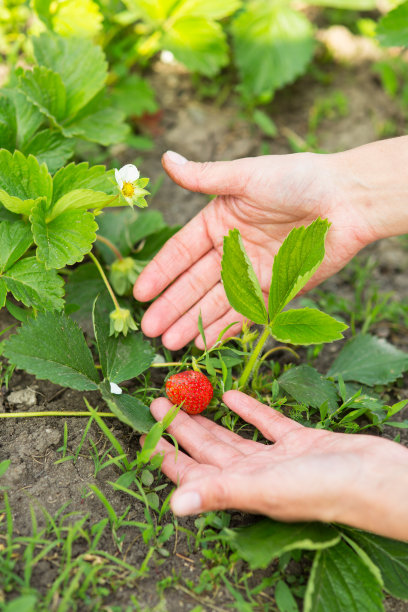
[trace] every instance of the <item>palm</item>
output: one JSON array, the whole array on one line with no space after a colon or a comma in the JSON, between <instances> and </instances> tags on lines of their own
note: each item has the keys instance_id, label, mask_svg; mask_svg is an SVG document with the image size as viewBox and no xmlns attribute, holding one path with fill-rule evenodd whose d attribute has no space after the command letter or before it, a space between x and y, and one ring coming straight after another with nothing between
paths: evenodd
<instances>
[{"instance_id":1,"label":"palm","mask_svg":"<svg viewBox=\"0 0 408 612\"><path fill-rule=\"evenodd\" d=\"M148 310L142 323L144 332L150 336L163 335L163 343L172 350L178 349L194 338L202 349L202 342L198 335L197 321L201 312L208 345L213 344L221 330L234 321L239 322L227 332L232 335L240 331L242 317L230 308L220 281L220 266L224 236L233 228L238 228L266 298L269 288L273 259L285 237L294 226L307 225L319 216L329 218L333 225L327 241L325 261L309 286L317 284L341 268L362 246L362 239L358 239L358 226L351 209L338 199L328 182L322 179L318 190L314 187L312 170L303 161L294 173L293 162L278 175L269 176L262 166L252 173L239 194L219 196L212 201L191 221L167 243L141 276L136 286L135 296L142 300L150 299L167 289ZM266 158L260 158L265 165Z\"/></svg>"},{"instance_id":2,"label":"palm","mask_svg":"<svg viewBox=\"0 0 408 612\"><path fill-rule=\"evenodd\" d=\"M313 519L317 501L332 500L347 484L350 473L358 474L363 455L372 444L373 438L366 436L355 437L304 427L270 408L239 392L226 393L224 400L239 415L259 428L268 440L273 441L274 445L266 445L243 438L203 417L190 417L181 411L168 429L187 453L177 451L166 440L161 440L156 451L165 453L161 470L172 480L182 486L192 487L208 479L217 497L217 486L220 490L219 497L229 490L230 496L225 496L224 507L229 507L232 498L236 507L242 510L262 513L286 520ZM152 412L156 418L162 418L171 405L166 399L158 399L152 405Z\"/></svg>"}]
</instances>

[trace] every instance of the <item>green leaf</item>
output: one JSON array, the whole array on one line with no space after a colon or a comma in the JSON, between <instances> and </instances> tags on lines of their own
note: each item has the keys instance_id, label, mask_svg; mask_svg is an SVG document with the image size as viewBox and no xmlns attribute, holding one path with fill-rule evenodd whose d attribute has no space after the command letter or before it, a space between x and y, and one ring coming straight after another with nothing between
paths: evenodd
<instances>
[{"instance_id":1,"label":"green leaf","mask_svg":"<svg viewBox=\"0 0 408 612\"><path fill-rule=\"evenodd\" d=\"M298 608L297 604L289 587L283 580L279 580L276 585L274 595L276 603L280 612L298 612Z\"/></svg>"},{"instance_id":2,"label":"green leaf","mask_svg":"<svg viewBox=\"0 0 408 612\"><path fill-rule=\"evenodd\" d=\"M313 31L311 24L305 16L299 12L282 3L275 3L268 0L252 0L246 4L245 10L239 14L233 23L232 30L234 40L235 58L242 80L242 86L247 96L266 96L271 97L275 90L293 81L305 71L307 65L312 57L314 48Z\"/></svg>"},{"instance_id":3,"label":"green leaf","mask_svg":"<svg viewBox=\"0 0 408 612\"><path fill-rule=\"evenodd\" d=\"M98 297L95 302L93 312L93 318L95 337L97 342L103 376L111 382L120 383L138 376L150 366L154 359L155 353L150 343L143 339L143 333L133 333L126 336L119 335L118 337L110 336L110 324L109 315L113 308L109 297L105 294Z\"/></svg>"},{"instance_id":4,"label":"green leaf","mask_svg":"<svg viewBox=\"0 0 408 612\"><path fill-rule=\"evenodd\" d=\"M38 37L33 37L34 54L39 65L47 67L60 75L65 87L67 96L66 109L67 117L74 116L104 87L107 76L107 64L102 49L86 39L73 37L64 38L50 33L43 33Z\"/></svg>"},{"instance_id":5,"label":"green leaf","mask_svg":"<svg viewBox=\"0 0 408 612\"><path fill-rule=\"evenodd\" d=\"M252 265L245 250L239 231L236 229L229 231L229 235L224 237L221 278L222 278L224 289L230 304L234 309L255 323L262 324L266 324L268 319L263 294Z\"/></svg>"},{"instance_id":6,"label":"green leaf","mask_svg":"<svg viewBox=\"0 0 408 612\"><path fill-rule=\"evenodd\" d=\"M182 16L189 16L202 17L211 20L217 20L222 19L233 14L242 4L241 0L224 0L221 2L218 0L184 0L176 4L175 9L172 13L172 18L178 19Z\"/></svg>"},{"instance_id":7,"label":"green leaf","mask_svg":"<svg viewBox=\"0 0 408 612\"><path fill-rule=\"evenodd\" d=\"M155 97L155 91L147 80L134 73L132 74L126 74L122 81L116 84L111 93L111 98L113 106L120 109L126 116L139 117L146 113L152 114L158 111L159 107Z\"/></svg>"},{"instance_id":8,"label":"green leaf","mask_svg":"<svg viewBox=\"0 0 408 612\"><path fill-rule=\"evenodd\" d=\"M316 6L321 6L346 10L359 11L368 11L376 9L376 0L311 0L309 4Z\"/></svg>"},{"instance_id":9,"label":"green leaf","mask_svg":"<svg viewBox=\"0 0 408 612\"><path fill-rule=\"evenodd\" d=\"M366 334L359 334L348 341L341 351L326 375L335 378L341 377L346 381L355 381L372 386L378 384L387 384L396 380L408 369L408 354L398 349L383 339Z\"/></svg>"},{"instance_id":10,"label":"green leaf","mask_svg":"<svg viewBox=\"0 0 408 612\"><path fill-rule=\"evenodd\" d=\"M88 209L101 208L111 203L113 199L112 195L90 189L75 189L62 196L52 207L50 211L50 219L54 219L65 213L75 211L84 211Z\"/></svg>"},{"instance_id":11,"label":"green leaf","mask_svg":"<svg viewBox=\"0 0 408 612\"><path fill-rule=\"evenodd\" d=\"M52 70L42 66L35 66L33 70L26 70L19 80L19 88L29 101L35 105L39 110L56 124L65 118L67 107L66 91L60 75Z\"/></svg>"},{"instance_id":12,"label":"green leaf","mask_svg":"<svg viewBox=\"0 0 408 612\"><path fill-rule=\"evenodd\" d=\"M345 612L361 612L365 610L372 612L380 612L384 609L382 603L382 589L380 584L367 566L353 550L345 542L340 542L334 547L319 551L316 553L308 583L304 603L304 612Z\"/></svg>"},{"instance_id":13,"label":"green leaf","mask_svg":"<svg viewBox=\"0 0 408 612\"><path fill-rule=\"evenodd\" d=\"M29 199L23 200L17 197L8 195L4 190L0 190L0 201L3 206L9 211L19 215L29 216L31 212L36 205L42 202L46 205L45 197L40 197L36 199Z\"/></svg>"},{"instance_id":14,"label":"green leaf","mask_svg":"<svg viewBox=\"0 0 408 612\"><path fill-rule=\"evenodd\" d=\"M232 529L226 529L222 530L222 536L234 550L237 550L242 558L249 563L251 569L265 568L276 558L289 551L298 549L313 550L318 550L334 546L340 541L340 537L334 528L322 523L283 523L274 521L270 519L263 519L253 525Z\"/></svg>"},{"instance_id":15,"label":"green leaf","mask_svg":"<svg viewBox=\"0 0 408 612\"><path fill-rule=\"evenodd\" d=\"M268 308L271 321L298 293L312 277L322 262L325 255L324 244L329 225L328 221L319 218L307 227L294 228L285 239L274 259L272 278L269 295Z\"/></svg>"},{"instance_id":16,"label":"green leaf","mask_svg":"<svg viewBox=\"0 0 408 612\"><path fill-rule=\"evenodd\" d=\"M395 8L381 18L377 26L377 36L381 44L386 47L399 46L408 47L408 2L406 1Z\"/></svg>"},{"instance_id":17,"label":"green leaf","mask_svg":"<svg viewBox=\"0 0 408 612\"><path fill-rule=\"evenodd\" d=\"M224 66L228 63L228 47L224 32L219 24L201 17L190 17L179 18L165 34L161 43L164 48L169 50L173 53L177 60L184 64L189 70L203 74L207 76L213 76Z\"/></svg>"},{"instance_id":18,"label":"green leaf","mask_svg":"<svg viewBox=\"0 0 408 612\"><path fill-rule=\"evenodd\" d=\"M31 155L25 157L21 152L15 151L13 155L8 151L4 149L0 151L0 190L4 190L9 196L14 196L23 200L35 200L40 197L44 197L47 201L51 201L52 191L52 179L45 165L40 165L35 157Z\"/></svg>"},{"instance_id":19,"label":"green leaf","mask_svg":"<svg viewBox=\"0 0 408 612\"><path fill-rule=\"evenodd\" d=\"M5 96L0 94L0 148L4 148L12 151L16 148L17 130L16 110L12 100Z\"/></svg>"},{"instance_id":20,"label":"green leaf","mask_svg":"<svg viewBox=\"0 0 408 612\"><path fill-rule=\"evenodd\" d=\"M44 202L40 202L33 211L30 218L34 240L38 247L37 252L38 259L45 264L48 269L53 268L57 269L81 261L88 252L92 249L92 245L96 238L97 225L93 214L82 210L68 210L48 222L47 217L47 211Z\"/></svg>"},{"instance_id":21,"label":"green leaf","mask_svg":"<svg viewBox=\"0 0 408 612\"><path fill-rule=\"evenodd\" d=\"M106 172L105 166L97 165L90 167L86 161L79 164L71 163L57 172L53 178L53 205L64 195L75 190L86 189L100 191L111 194L117 194L117 187L112 182L112 172Z\"/></svg>"},{"instance_id":22,"label":"green leaf","mask_svg":"<svg viewBox=\"0 0 408 612\"><path fill-rule=\"evenodd\" d=\"M301 308L303 309L289 310L278 314L270 326L271 334L275 338L281 342L305 345L329 342L343 338L342 332L349 326L314 308Z\"/></svg>"},{"instance_id":23,"label":"green leaf","mask_svg":"<svg viewBox=\"0 0 408 612\"><path fill-rule=\"evenodd\" d=\"M92 262L81 265L75 268L68 278L65 288L66 290L66 303L80 307L70 316L80 323L91 319L92 311L94 302L97 296L106 289L103 281L95 265Z\"/></svg>"},{"instance_id":24,"label":"green leaf","mask_svg":"<svg viewBox=\"0 0 408 612\"><path fill-rule=\"evenodd\" d=\"M20 221L12 222L2 221L4 222L0 222L0 243L1 247L0 252L0 274L2 273L15 263L27 250L31 245L33 240L30 228L28 225Z\"/></svg>"},{"instance_id":25,"label":"green leaf","mask_svg":"<svg viewBox=\"0 0 408 612\"><path fill-rule=\"evenodd\" d=\"M103 16L97 3L92 0L66 0L63 2L59 2L56 11L53 16L53 30L64 36L80 36L90 38L94 37L99 33L102 28Z\"/></svg>"},{"instance_id":26,"label":"green leaf","mask_svg":"<svg viewBox=\"0 0 408 612\"><path fill-rule=\"evenodd\" d=\"M149 408L136 398L130 395L114 395L110 393L109 382L100 383L100 390L104 399L112 412L123 422L137 431L141 433L148 433L152 427L157 423L151 414Z\"/></svg>"},{"instance_id":27,"label":"green leaf","mask_svg":"<svg viewBox=\"0 0 408 612\"><path fill-rule=\"evenodd\" d=\"M275 123L271 118L271 117L264 112L256 108L253 113L253 119L254 121L266 136L272 137L276 137L278 133L277 127Z\"/></svg>"},{"instance_id":28,"label":"green leaf","mask_svg":"<svg viewBox=\"0 0 408 612\"><path fill-rule=\"evenodd\" d=\"M0 308L3 308L6 303L6 299L7 293L8 292L7 287L5 283L0 276ZM0 352L1 354L1 350Z\"/></svg>"},{"instance_id":29,"label":"green leaf","mask_svg":"<svg viewBox=\"0 0 408 612\"><path fill-rule=\"evenodd\" d=\"M35 133L40 128L43 123L45 118L35 105L28 101L24 95L16 89L6 89L2 92L12 100L16 110L17 132L17 145L19 149L22 149L27 141L31 139Z\"/></svg>"},{"instance_id":30,"label":"green leaf","mask_svg":"<svg viewBox=\"0 0 408 612\"><path fill-rule=\"evenodd\" d=\"M104 211L98 218L99 234L109 239L118 249L123 256L129 255L139 241L143 240L164 227L163 215L159 211L153 210L140 211L128 207L118 211ZM111 250L102 243L98 243L98 249L102 254L105 261L110 264L114 261L115 257Z\"/></svg>"},{"instance_id":31,"label":"green leaf","mask_svg":"<svg viewBox=\"0 0 408 612\"><path fill-rule=\"evenodd\" d=\"M329 414L333 412L337 409L337 405L338 397L335 385L330 381L326 379L314 368L308 365L304 364L297 367L291 368L279 377L278 381L280 386L288 393L299 403L318 408L326 401L328 402Z\"/></svg>"},{"instance_id":32,"label":"green leaf","mask_svg":"<svg viewBox=\"0 0 408 612\"><path fill-rule=\"evenodd\" d=\"M408 543L390 539L362 531L346 529L350 536L367 554L371 560L379 568L386 590L394 597L401 599L408 600Z\"/></svg>"},{"instance_id":33,"label":"green leaf","mask_svg":"<svg viewBox=\"0 0 408 612\"><path fill-rule=\"evenodd\" d=\"M48 313L40 313L36 319L32 319L22 326L16 334L6 341L3 354L17 367L35 375L39 379L47 379L56 384L73 388L81 391L96 390L100 381L93 359L82 332L76 323L63 313Z\"/></svg>"},{"instance_id":34,"label":"green leaf","mask_svg":"<svg viewBox=\"0 0 408 612\"><path fill-rule=\"evenodd\" d=\"M61 309L64 303L62 297L64 293L62 278L58 276L55 270L47 270L43 263L39 262L35 257L28 257L18 261L1 276L7 287L14 297L28 307L33 307L40 310L46 310Z\"/></svg>"},{"instance_id":35,"label":"green leaf","mask_svg":"<svg viewBox=\"0 0 408 612\"><path fill-rule=\"evenodd\" d=\"M46 163L49 172L52 174L62 167L66 162L74 154L74 142L66 138L58 132L47 129L36 133L32 139L24 145L22 152L26 155L31 154L35 156L40 163Z\"/></svg>"},{"instance_id":36,"label":"green leaf","mask_svg":"<svg viewBox=\"0 0 408 612\"><path fill-rule=\"evenodd\" d=\"M79 137L92 142L96 142L106 146L114 144L118 144L126 140L130 132L129 126L124 122L125 116L121 110L113 108L99 108L91 112L87 115L65 127L63 131L67 137L74 136Z\"/></svg>"}]
</instances>

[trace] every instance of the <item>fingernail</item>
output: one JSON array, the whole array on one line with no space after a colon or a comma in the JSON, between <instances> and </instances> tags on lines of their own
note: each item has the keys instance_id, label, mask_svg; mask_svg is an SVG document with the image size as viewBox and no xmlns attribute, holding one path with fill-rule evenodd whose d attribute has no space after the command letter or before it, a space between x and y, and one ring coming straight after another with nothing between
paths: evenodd
<instances>
[{"instance_id":1,"label":"fingernail","mask_svg":"<svg viewBox=\"0 0 408 612\"><path fill-rule=\"evenodd\" d=\"M170 160L178 165L183 165L187 163L188 161L185 157L176 152L170 150L166 152L166 154Z\"/></svg>"},{"instance_id":2,"label":"fingernail","mask_svg":"<svg viewBox=\"0 0 408 612\"><path fill-rule=\"evenodd\" d=\"M172 509L175 514L181 516L198 513L201 510L202 504L201 496L197 492L192 491L188 492L179 494L175 493L172 500Z\"/></svg>"}]
</instances>

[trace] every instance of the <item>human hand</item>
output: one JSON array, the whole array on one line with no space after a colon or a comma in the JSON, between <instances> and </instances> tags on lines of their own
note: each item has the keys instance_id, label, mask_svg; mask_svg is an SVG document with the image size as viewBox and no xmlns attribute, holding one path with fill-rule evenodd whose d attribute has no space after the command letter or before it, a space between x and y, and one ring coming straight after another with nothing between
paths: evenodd
<instances>
[{"instance_id":1,"label":"human hand","mask_svg":"<svg viewBox=\"0 0 408 612\"><path fill-rule=\"evenodd\" d=\"M283 521L301 521L318 520L328 522L339 522L399 539L408 539L407 515L408 511L408 449L382 438L365 435L342 434L305 427L269 407L238 391L229 391L223 395L224 402L244 420L255 425L272 445L267 445L246 439L202 416L190 416L181 410L167 430L187 453L175 449L164 437L159 441L155 452L164 454L162 471L179 486L171 501L173 511L179 515L195 514L199 512L233 508L252 513L259 513ZM156 419L161 420L172 405L166 398L159 398L152 403L151 410Z\"/></svg>"},{"instance_id":2,"label":"human hand","mask_svg":"<svg viewBox=\"0 0 408 612\"><path fill-rule=\"evenodd\" d=\"M151 300L165 290L146 312L142 322L142 329L147 336L163 335L163 345L172 350L177 350L195 338L198 346L203 349L203 342L198 334L197 321L201 310L208 346L212 345L223 328L234 321L240 322L230 329L228 335L240 332L242 316L233 311L228 302L220 280L220 262L222 254L223 238L231 228L238 228L266 298L269 287L274 256L286 236L294 226L307 225L320 216L333 222L326 243L326 258L307 288L314 286L341 268L364 246L375 238L371 226L354 205L337 176L338 168L329 155L301 154L241 159L236 161L199 164L191 162L177 163L169 153L163 156L163 164L170 177L189 190L220 194L172 238L141 274L135 286L134 295L140 301Z\"/></svg>"}]
</instances>

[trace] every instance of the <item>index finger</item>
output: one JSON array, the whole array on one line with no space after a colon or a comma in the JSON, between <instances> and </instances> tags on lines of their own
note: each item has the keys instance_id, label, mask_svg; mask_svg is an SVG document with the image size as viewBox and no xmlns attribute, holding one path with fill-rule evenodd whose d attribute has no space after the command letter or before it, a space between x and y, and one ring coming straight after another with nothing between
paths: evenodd
<instances>
[{"instance_id":1,"label":"index finger","mask_svg":"<svg viewBox=\"0 0 408 612\"><path fill-rule=\"evenodd\" d=\"M280 438L293 431L304 428L301 424L287 417L276 410L260 402L240 391L233 390L225 392L222 399L228 407L238 414L241 418L255 426L268 440L275 442Z\"/></svg>"},{"instance_id":2,"label":"index finger","mask_svg":"<svg viewBox=\"0 0 408 612\"><path fill-rule=\"evenodd\" d=\"M140 301L149 301L160 293L183 272L188 269L213 247L212 242L207 231L202 212L200 212L167 242L142 272L136 282L134 289L134 297Z\"/></svg>"}]
</instances>

